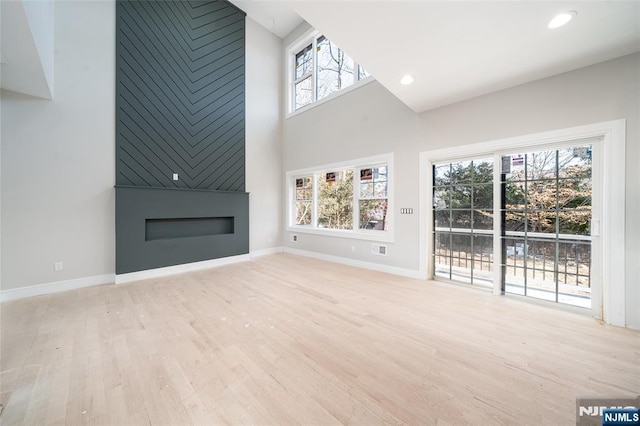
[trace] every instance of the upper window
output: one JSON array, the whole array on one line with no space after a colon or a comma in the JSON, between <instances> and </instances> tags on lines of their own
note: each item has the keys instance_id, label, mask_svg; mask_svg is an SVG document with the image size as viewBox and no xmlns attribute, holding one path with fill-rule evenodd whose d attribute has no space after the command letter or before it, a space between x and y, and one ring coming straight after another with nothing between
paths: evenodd
<instances>
[{"instance_id":1,"label":"upper window","mask_svg":"<svg viewBox=\"0 0 640 426\"><path fill-rule=\"evenodd\" d=\"M371 76L362 66L358 64L334 43L322 35L315 35L298 47L290 50L293 61L290 83L292 96L290 104L290 112L294 112L314 102L325 98Z\"/></svg>"}]
</instances>

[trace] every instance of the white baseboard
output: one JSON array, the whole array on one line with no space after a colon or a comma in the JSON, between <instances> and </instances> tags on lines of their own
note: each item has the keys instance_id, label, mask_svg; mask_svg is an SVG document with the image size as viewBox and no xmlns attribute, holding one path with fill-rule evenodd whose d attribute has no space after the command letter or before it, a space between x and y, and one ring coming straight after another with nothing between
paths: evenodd
<instances>
[{"instance_id":1,"label":"white baseboard","mask_svg":"<svg viewBox=\"0 0 640 426\"><path fill-rule=\"evenodd\" d=\"M250 253L251 258L261 257L262 256L274 254L281 253L284 251L284 247L276 247L272 248L264 249L252 251Z\"/></svg>"},{"instance_id":2,"label":"white baseboard","mask_svg":"<svg viewBox=\"0 0 640 426\"><path fill-rule=\"evenodd\" d=\"M56 282L42 284L0 291L0 302L8 301L30 297L55 293L104 284L114 284L115 274L106 274L104 275L94 276Z\"/></svg>"},{"instance_id":3,"label":"white baseboard","mask_svg":"<svg viewBox=\"0 0 640 426\"><path fill-rule=\"evenodd\" d=\"M420 271L384 265L318 253L284 247L277 247L267 249L257 250L247 254L160 268L124 274L108 274L30 286L0 291L0 302L13 300L71 290L98 285L115 283L120 284L146 279L162 277L175 274L211 268L231 264L247 261L257 257L284 252L357 267L413 278L424 279L423 275Z\"/></svg>"},{"instance_id":4,"label":"white baseboard","mask_svg":"<svg viewBox=\"0 0 640 426\"><path fill-rule=\"evenodd\" d=\"M369 262L352 259L336 256L285 247L283 252L297 255L304 256L336 263L373 270L417 279L426 279L426 275L418 270L403 268Z\"/></svg>"},{"instance_id":5,"label":"white baseboard","mask_svg":"<svg viewBox=\"0 0 640 426\"><path fill-rule=\"evenodd\" d=\"M249 261L251 257L249 254L244 254L216 259L177 265L134 272L123 274L117 274L115 277L115 284L121 284L136 281L167 276L181 273L201 270L240 262Z\"/></svg>"}]
</instances>

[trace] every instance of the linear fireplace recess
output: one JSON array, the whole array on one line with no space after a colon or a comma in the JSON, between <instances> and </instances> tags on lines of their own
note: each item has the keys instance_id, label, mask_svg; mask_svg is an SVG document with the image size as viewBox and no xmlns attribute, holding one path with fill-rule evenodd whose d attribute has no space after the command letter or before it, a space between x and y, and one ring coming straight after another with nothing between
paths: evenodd
<instances>
[{"instance_id":1,"label":"linear fireplace recess","mask_svg":"<svg viewBox=\"0 0 640 426\"><path fill-rule=\"evenodd\" d=\"M248 192L239 192L116 186L116 273L121 274L156 268L244 254L249 252Z\"/></svg>"}]
</instances>

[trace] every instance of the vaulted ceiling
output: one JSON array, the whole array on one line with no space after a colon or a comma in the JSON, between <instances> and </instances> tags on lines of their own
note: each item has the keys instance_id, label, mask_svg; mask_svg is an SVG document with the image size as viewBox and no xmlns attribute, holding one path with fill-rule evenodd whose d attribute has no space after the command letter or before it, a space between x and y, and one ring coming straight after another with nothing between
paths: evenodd
<instances>
[{"instance_id":1,"label":"vaulted ceiling","mask_svg":"<svg viewBox=\"0 0 640 426\"><path fill-rule=\"evenodd\" d=\"M390 0L288 1L233 0L237 5L281 38L303 18L337 44L364 66L382 84L416 112L420 112L640 51L640 1L394 1ZM546 26L557 13L576 10L577 16L568 25L552 30ZM414 76L414 83L405 87L399 83L405 73Z\"/></svg>"}]
</instances>

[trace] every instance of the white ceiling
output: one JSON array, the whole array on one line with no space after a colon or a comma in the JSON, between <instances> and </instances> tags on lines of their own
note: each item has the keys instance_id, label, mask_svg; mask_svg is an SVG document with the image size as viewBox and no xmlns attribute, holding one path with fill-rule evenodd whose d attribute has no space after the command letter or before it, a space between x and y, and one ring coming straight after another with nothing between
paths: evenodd
<instances>
[{"instance_id":1,"label":"white ceiling","mask_svg":"<svg viewBox=\"0 0 640 426\"><path fill-rule=\"evenodd\" d=\"M277 35L281 38L285 38L290 32L303 22L303 19L290 8L285 2L276 0L230 0L230 2L247 13L247 15L273 33Z\"/></svg>"},{"instance_id":2,"label":"white ceiling","mask_svg":"<svg viewBox=\"0 0 640 426\"><path fill-rule=\"evenodd\" d=\"M303 18L337 44L364 66L382 84L416 112L420 112L640 51L640 1L429 1L357 0L325 1L285 0L281 1L235 0L236 4L252 15L251 7L257 7L262 15L273 17L278 26L277 14L288 8L289 24L295 24L295 16L290 15L291 11ZM555 30L546 29L549 21L558 12L577 10L578 16L566 26ZM409 86L400 86L399 79L406 73L415 76L415 82ZM260 19L254 18L268 28Z\"/></svg>"}]
</instances>

